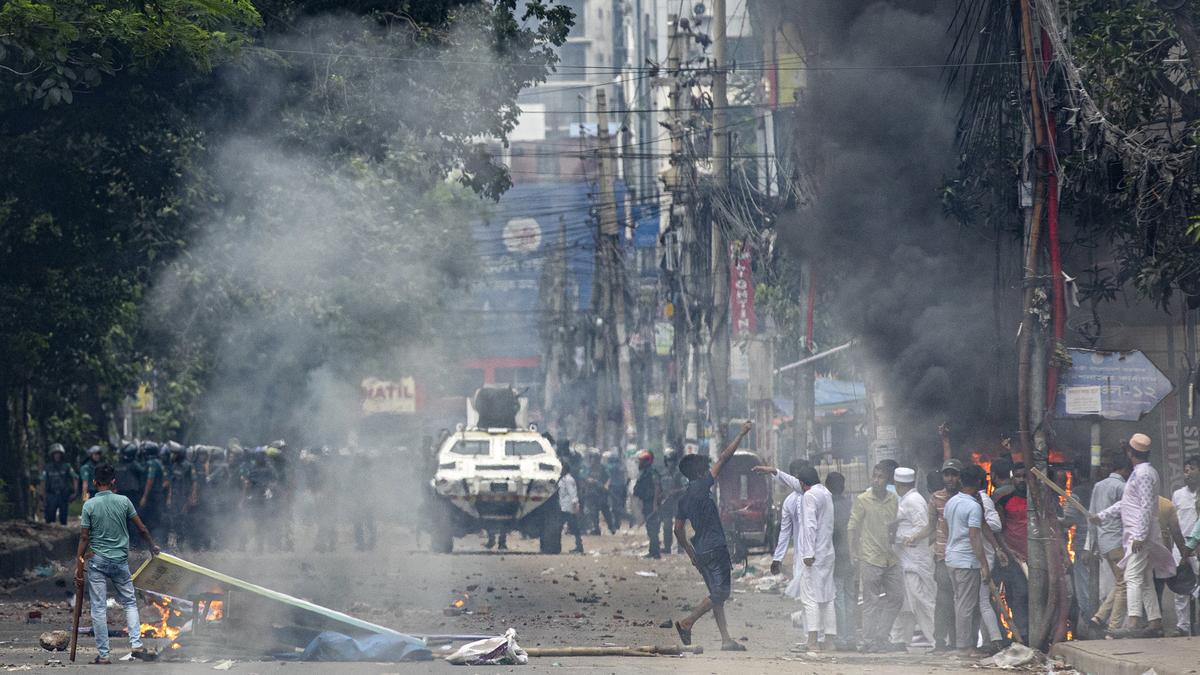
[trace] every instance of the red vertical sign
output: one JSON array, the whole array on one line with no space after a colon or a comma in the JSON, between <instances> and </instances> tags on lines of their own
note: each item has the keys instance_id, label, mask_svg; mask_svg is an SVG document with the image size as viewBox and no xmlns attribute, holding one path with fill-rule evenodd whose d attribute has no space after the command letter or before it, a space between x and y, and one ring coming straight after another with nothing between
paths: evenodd
<instances>
[{"instance_id":1,"label":"red vertical sign","mask_svg":"<svg viewBox=\"0 0 1200 675\"><path fill-rule=\"evenodd\" d=\"M754 303L754 287L752 275L752 257L749 245L734 241L730 246L731 269L730 288L731 338L735 339L752 336L757 330Z\"/></svg>"}]
</instances>

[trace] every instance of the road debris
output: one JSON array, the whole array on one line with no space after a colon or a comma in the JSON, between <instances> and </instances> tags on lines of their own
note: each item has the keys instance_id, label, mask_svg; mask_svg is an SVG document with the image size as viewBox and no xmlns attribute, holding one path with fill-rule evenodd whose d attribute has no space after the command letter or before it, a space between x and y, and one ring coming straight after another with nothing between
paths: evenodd
<instances>
[{"instance_id":1,"label":"road debris","mask_svg":"<svg viewBox=\"0 0 1200 675\"><path fill-rule=\"evenodd\" d=\"M503 636L490 638L469 643L461 647L455 652L445 658L448 662L457 665L524 665L528 663L528 653L516 643L516 629L508 628Z\"/></svg>"},{"instance_id":2,"label":"road debris","mask_svg":"<svg viewBox=\"0 0 1200 675\"><path fill-rule=\"evenodd\" d=\"M528 648L526 651L530 657L615 656L648 657L663 655L672 656L679 656L685 653L703 654L703 646L648 646L612 646L590 647L542 647Z\"/></svg>"},{"instance_id":3,"label":"road debris","mask_svg":"<svg viewBox=\"0 0 1200 675\"><path fill-rule=\"evenodd\" d=\"M650 571L637 571L636 574L637 576L649 578L655 578L659 576L656 572Z\"/></svg>"},{"instance_id":4,"label":"road debris","mask_svg":"<svg viewBox=\"0 0 1200 675\"><path fill-rule=\"evenodd\" d=\"M42 633L39 637L39 643L42 648L48 651L64 651L68 648L70 641L70 635L68 631L62 630L55 630Z\"/></svg>"},{"instance_id":5,"label":"road debris","mask_svg":"<svg viewBox=\"0 0 1200 675\"><path fill-rule=\"evenodd\" d=\"M219 662L213 666L212 670L226 671L230 670L236 662L236 661L230 659L226 659Z\"/></svg>"},{"instance_id":6,"label":"road debris","mask_svg":"<svg viewBox=\"0 0 1200 675\"><path fill-rule=\"evenodd\" d=\"M1045 660L1044 654L1019 643L1013 643L1012 645L994 655L980 661L980 666L990 666L1005 669L1023 668L1032 665L1039 664Z\"/></svg>"}]
</instances>

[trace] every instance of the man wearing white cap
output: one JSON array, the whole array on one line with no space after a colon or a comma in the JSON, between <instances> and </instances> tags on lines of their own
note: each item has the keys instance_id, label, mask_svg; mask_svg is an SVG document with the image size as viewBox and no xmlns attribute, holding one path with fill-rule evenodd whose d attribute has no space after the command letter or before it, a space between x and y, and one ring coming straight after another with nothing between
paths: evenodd
<instances>
[{"instance_id":1,"label":"man wearing white cap","mask_svg":"<svg viewBox=\"0 0 1200 675\"><path fill-rule=\"evenodd\" d=\"M934 641L934 613L937 590L933 552L928 543L926 532L929 524L929 507L926 501L915 488L916 473L912 468L900 467L895 470L894 479L899 498L895 549L901 565L905 588L905 595L901 611L893 625L891 643L907 644L912 637L915 624L930 642Z\"/></svg>"},{"instance_id":2,"label":"man wearing white cap","mask_svg":"<svg viewBox=\"0 0 1200 675\"><path fill-rule=\"evenodd\" d=\"M1133 467L1120 501L1090 518L1096 524L1120 516L1122 523L1125 556L1119 565L1123 567L1126 587L1127 615L1124 628L1113 632L1114 637L1149 637L1162 635L1161 613L1154 585L1154 573L1160 572L1167 576L1173 574L1175 566L1171 552L1163 546L1157 529L1158 497L1158 474L1150 464L1151 438L1139 432L1130 438L1126 452Z\"/></svg>"}]
</instances>

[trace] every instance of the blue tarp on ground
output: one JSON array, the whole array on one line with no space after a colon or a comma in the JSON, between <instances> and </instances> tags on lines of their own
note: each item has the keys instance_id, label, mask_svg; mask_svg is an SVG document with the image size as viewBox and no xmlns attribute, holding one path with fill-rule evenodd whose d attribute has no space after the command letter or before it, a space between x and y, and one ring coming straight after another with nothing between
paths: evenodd
<instances>
[{"instance_id":1,"label":"blue tarp on ground","mask_svg":"<svg viewBox=\"0 0 1200 675\"><path fill-rule=\"evenodd\" d=\"M423 661L432 660L432 653L426 646L423 640L411 636L380 634L357 638L333 631L324 631L312 640L305 649L302 658L305 661L351 662L382 662Z\"/></svg>"}]
</instances>

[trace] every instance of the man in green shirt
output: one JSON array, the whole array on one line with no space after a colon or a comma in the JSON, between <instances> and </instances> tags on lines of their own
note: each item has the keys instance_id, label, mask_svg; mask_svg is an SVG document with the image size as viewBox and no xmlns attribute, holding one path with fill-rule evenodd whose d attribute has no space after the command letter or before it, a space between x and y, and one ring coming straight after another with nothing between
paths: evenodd
<instances>
[{"instance_id":1,"label":"man in green shirt","mask_svg":"<svg viewBox=\"0 0 1200 675\"><path fill-rule=\"evenodd\" d=\"M86 580L93 630L97 645L98 654L93 664L111 664L107 623L107 582L112 581L119 602L125 610L132 655L137 658L145 658L148 653L142 646L139 614L128 564L129 544L128 521L132 521L154 556L159 553L159 549L128 498L113 492L116 473L112 466L106 463L95 468L94 476L99 492L84 504L81 516L81 535L78 548L75 582L77 588L82 588Z\"/></svg>"},{"instance_id":2,"label":"man in green shirt","mask_svg":"<svg viewBox=\"0 0 1200 675\"><path fill-rule=\"evenodd\" d=\"M863 614L863 652L870 653L905 650L904 645L893 646L889 640L890 630L901 609L905 591L902 571L892 546L892 536L897 519L898 503L897 495L886 488L892 471L881 462L874 467L871 487L856 497L852 507L848 528L852 555L859 564L864 605Z\"/></svg>"}]
</instances>

